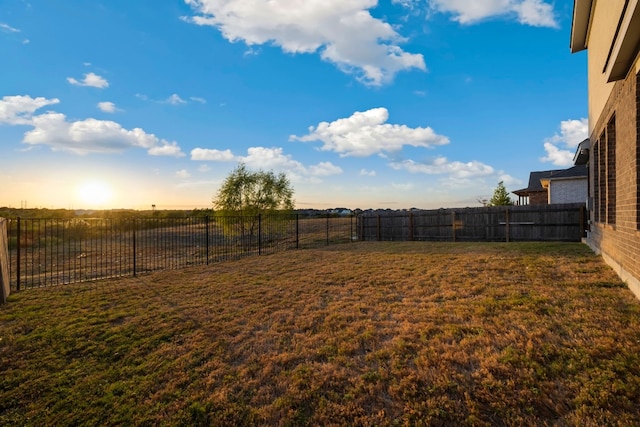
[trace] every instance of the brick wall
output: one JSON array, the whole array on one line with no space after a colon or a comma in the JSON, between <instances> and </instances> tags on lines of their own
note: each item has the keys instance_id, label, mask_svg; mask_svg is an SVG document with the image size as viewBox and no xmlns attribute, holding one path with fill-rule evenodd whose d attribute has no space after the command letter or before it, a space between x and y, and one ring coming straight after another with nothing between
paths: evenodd
<instances>
[{"instance_id":1,"label":"brick wall","mask_svg":"<svg viewBox=\"0 0 640 427\"><path fill-rule=\"evenodd\" d=\"M529 204L532 205L547 205L548 203L548 194L546 190L545 191L537 192L533 192L529 193Z\"/></svg>"},{"instance_id":2,"label":"brick wall","mask_svg":"<svg viewBox=\"0 0 640 427\"><path fill-rule=\"evenodd\" d=\"M597 147L590 154L590 181L591 195L594 199L594 207L599 213L591 212L591 220L594 221L589 239L589 244L615 263L619 269L626 271L636 280L640 282L640 211L640 190L638 184L640 177L639 160L640 115L639 111L640 93L640 74L636 75L632 72L624 81L617 81L591 136Z\"/></svg>"},{"instance_id":3,"label":"brick wall","mask_svg":"<svg viewBox=\"0 0 640 427\"><path fill-rule=\"evenodd\" d=\"M582 178L580 179L571 179L551 180L549 190L549 201L551 204L572 203L585 203L587 196L587 186L586 179Z\"/></svg>"}]
</instances>

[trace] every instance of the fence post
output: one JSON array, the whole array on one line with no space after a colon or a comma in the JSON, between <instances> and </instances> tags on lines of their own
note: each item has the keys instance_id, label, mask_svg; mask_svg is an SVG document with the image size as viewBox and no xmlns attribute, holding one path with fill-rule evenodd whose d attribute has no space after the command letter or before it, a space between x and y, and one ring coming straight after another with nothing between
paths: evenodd
<instances>
[{"instance_id":1,"label":"fence post","mask_svg":"<svg viewBox=\"0 0 640 427\"><path fill-rule=\"evenodd\" d=\"M260 214L258 214L258 255L261 255L262 253L262 234L261 230L262 226L262 215Z\"/></svg>"},{"instance_id":2,"label":"fence post","mask_svg":"<svg viewBox=\"0 0 640 427\"><path fill-rule=\"evenodd\" d=\"M299 249L299 213L296 213L296 249Z\"/></svg>"},{"instance_id":3,"label":"fence post","mask_svg":"<svg viewBox=\"0 0 640 427\"><path fill-rule=\"evenodd\" d=\"M381 241L381 218L379 213L377 216L377 240L380 241Z\"/></svg>"},{"instance_id":4,"label":"fence post","mask_svg":"<svg viewBox=\"0 0 640 427\"><path fill-rule=\"evenodd\" d=\"M456 212L454 211L453 210L451 214L452 230L452 238L453 242L456 242L456 231L455 220Z\"/></svg>"},{"instance_id":5,"label":"fence post","mask_svg":"<svg viewBox=\"0 0 640 427\"><path fill-rule=\"evenodd\" d=\"M5 304L10 293L9 255L8 242L8 233L7 220L0 218L0 304Z\"/></svg>"},{"instance_id":6,"label":"fence post","mask_svg":"<svg viewBox=\"0 0 640 427\"><path fill-rule=\"evenodd\" d=\"M505 210L506 215L505 222L505 226L506 242L509 243L510 239L510 235L509 216L509 210L507 207Z\"/></svg>"},{"instance_id":7,"label":"fence post","mask_svg":"<svg viewBox=\"0 0 640 427\"><path fill-rule=\"evenodd\" d=\"M17 219L17 228L16 233L17 239L16 244L17 254L16 271L17 269L16 276L16 290L20 292L21 284L21 219L19 216Z\"/></svg>"},{"instance_id":8,"label":"fence post","mask_svg":"<svg viewBox=\"0 0 640 427\"><path fill-rule=\"evenodd\" d=\"M349 235L350 242L352 242L354 241L353 237L353 220L354 216L352 213L350 216L350 237Z\"/></svg>"},{"instance_id":9,"label":"fence post","mask_svg":"<svg viewBox=\"0 0 640 427\"><path fill-rule=\"evenodd\" d=\"M205 239L206 253L206 265L209 265L209 248L210 244L209 239L209 215L205 216L205 227L206 235Z\"/></svg>"},{"instance_id":10,"label":"fence post","mask_svg":"<svg viewBox=\"0 0 640 427\"><path fill-rule=\"evenodd\" d=\"M133 276L135 277L136 276L137 264L136 266L137 261L137 257L136 238L136 219L134 218L132 219L133 231L133 237L132 235L133 240L132 245L133 243Z\"/></svg>"},{"instance_id":11,"label":"fence post","mask_svg":"<svg viewBox=\"0 0 640 427\"><path fill-rule=\"evenodd\" d=\"M329 213L327 213L326 220L326 245L329 245Z\"/></svg>"},{"instance_id":12,"label":"fence post","mask_svg":"<svg viewBox=\"0 0 640 427\"><path fill-rule=\"evenodd\" d=\"M413 241L414 239L414 217L412 212L410 212L409 217L409 241Z\"/></svg>"}]
</instances>

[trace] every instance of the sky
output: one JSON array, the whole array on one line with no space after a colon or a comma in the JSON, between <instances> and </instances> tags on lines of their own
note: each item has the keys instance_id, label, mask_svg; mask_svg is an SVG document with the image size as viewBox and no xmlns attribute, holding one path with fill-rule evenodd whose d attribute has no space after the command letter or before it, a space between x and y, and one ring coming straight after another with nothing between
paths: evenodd
<instances>
[{"instance_id":1,"label":"sky","mask_svg":"<svg viewBox=\"0 0 640 427\"><path fill-rule=\"evenodd\" d=\"M586 53L569 54L573 0L95 0L0 0L0 206L78 209L188 209L209 207L225 177L241 162L250 169L286 173L292 185L296 208L402 209L480 206L479 199L489 198L501 180L509 192L527 187L530 171L569 168L578 143L587 137Z\"/></svg>"}]
</instances>

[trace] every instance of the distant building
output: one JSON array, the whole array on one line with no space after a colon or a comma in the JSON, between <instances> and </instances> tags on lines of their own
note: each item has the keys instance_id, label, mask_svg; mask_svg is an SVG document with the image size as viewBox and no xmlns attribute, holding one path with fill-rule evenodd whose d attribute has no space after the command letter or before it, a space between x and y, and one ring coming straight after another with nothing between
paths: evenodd
<instances>
[{"instance_id":1,"label":"distant building","mask_svg":"<svg viewBox=\"0 0 640 427\"><path fill-rule=\"evenodd\" d=\"M553 204L574 203L586 203L588 196L588 171L586 165L578 165L560 172L540 179L543 188L547 190L548 197L547 201L549 205Z\"/></svg>"},{"instance_id":2,"label":"distant building","mask_svg":"<svg viewBox=\"0 0 640 427\"><path fill-rule=\"evenodd\" d=\"M590 218L591 225L586 242L613 267L639 298L640 296L640 2L636 0L575 0L570 45L572 53L587 50L588 83L589 143L579 149L575 155L588 165L589 176Z\"/></svg>"}]
</instances>

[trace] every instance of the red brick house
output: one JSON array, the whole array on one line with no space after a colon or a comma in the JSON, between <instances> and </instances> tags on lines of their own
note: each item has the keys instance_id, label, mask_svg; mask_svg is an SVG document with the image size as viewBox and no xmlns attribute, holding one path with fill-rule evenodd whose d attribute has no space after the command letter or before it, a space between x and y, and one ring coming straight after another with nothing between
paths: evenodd
<instances>
[{"instance_id":1,"label":"red brick house","mask_svg":"<svg viewBox=\"0 0 640 427\"><path fill-rule=\"evenodd\" d=\"M590 212L591 227L586 241L593 250L600 254L618 273L638 297L640 297L640 0L575 0L570 45L572 53L587 50L588 76L589 132L590 146L588 153Z\"/></svg>"}]
</instances>

